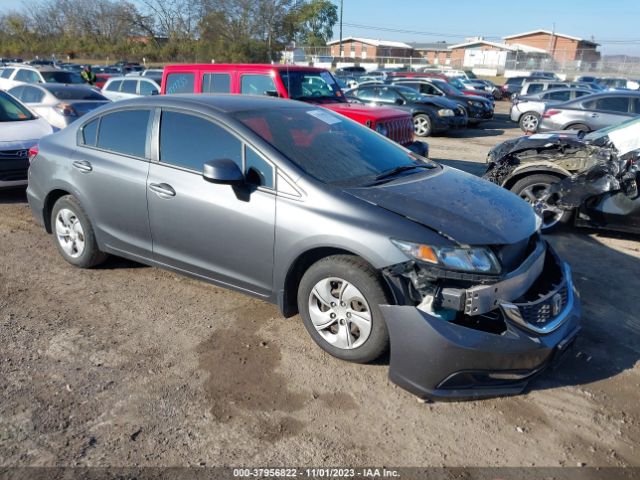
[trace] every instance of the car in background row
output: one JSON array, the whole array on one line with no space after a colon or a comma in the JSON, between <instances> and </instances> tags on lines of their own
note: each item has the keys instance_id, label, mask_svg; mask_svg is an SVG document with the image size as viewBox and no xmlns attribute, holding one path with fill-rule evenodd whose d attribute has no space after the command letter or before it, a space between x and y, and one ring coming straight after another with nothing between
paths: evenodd
<instances>
[{"instance_id":1,"label":"car in background row","mask_svg":"<svg viewBox=\"0 0 640 480\"><path fill-rule=\"evenodd\" d=\"M314 104L247 95L192 95L143 97L112 104L43 140L30 168L27 196L33 216L50 234L62 258L74 267L87 268L101 264L108 253L188 275L277 304L284 317L299 315L312 340L329 354L349 362L370 362L390 351L389 376L393 382L421 397L446 399L518 394L539 371L556 363L581 329L580 302L568 266L538 232L539 223L531 208L512 193L469 174L427 160L339 114Z\"/></svg>"},{"instance_id":2,"label":"car in background row","mask_svg":"<svg viewBox=\"0 0 640 480\"><path fill-rule=\"evenodd\" d=\"M101 90L103 95L110 100L114 101L143 96L158 95L160 91L160 85L150 78L123 76L121 77L112 77L107 80Z\"/></svg>"},{"instance_id":3,"label":"car in background row","mask_svg":"<svg viewBox=\"0 0 640 480\"><path fill-rule=\"evenodd\" d=\"M538 124L546 106L569 101L595 93L591 89L579 88L559 88L543 91L535 94L518 97L512 104L510 112L510 119L518 124L523 131L528 132L533 132L537 131Z\"/></svg>"},{"instance_id":4,"label":"car in background row","mask_svg":"<svg viewBox=\"0 0 640 480\"><path fill-rule=\"evenodd\" d=\"M638 188L640 177L640 116L606 129L602 129L586 134L577 131L536 134L507 140L493 147L487 156L487 169L483 178L510 190L532 205L541 218L543 233L565 224L640 233L640 199Z\"/></svg>"},{"instance_id":5,"label":"car in background row","mask_svg":"<svg viewBox=\"0 0 640 480\"><path fill-rule=\"evenodd\" d=\"M429 136L435 133L441 133L447 130L466 126L468 119L465 111L455 102L442 97L421 94L416 90L407 86L379 84L381 85L365 85L346 92L347 97L353 97L365 103L378 106L390 106L407 111L412 115L415 135L421 137Z\"/></svg>"},{"instance_id":6,"label":"car in background row","mask_svg":"<svg viewBox=\"0 0 640 480\"><path fill-rule=\"evenodd\" d=\"M588 132L615 125L636 116L640 115L640 92L626 91L615 91L590 95L586 97L555 105L550 105L546 107L536 131L541 132L564 130L576 130Z\"/></svg>"},{"instance_id":7,"label":"car in background row","mask_svg":"<svg viewBox=\"0 0 640 480\"><path fill-rule=\"evenodd\" d=\"M53 126L62 129L78 118L92 110L111 101L91 87L83 85L45 84L38 85L24 84L11 88L8 92L46 120Z\"/></svg>"},{"instance_id":8,"label":"car in background row","mask_svg":"<svg viewBox=\"0 0 640 480\"><path fill-rule=\"evenodd\" d=\"M27 185L27 174L29 163L30 149L36 146L39 140L43 137L54 132L53 127L43 118L37 116L12 96L4 91L0 91L0 189Z\"/></svg>"},{"instance_id":9,"label":"car in background row","mask_svg":"<svg viewBox=\"0 0 640 480\"><path fill-rule=\"evenodd\" d=\"M553 89L566 88L589 88L588 84L584 84L573 82L562 82L555 80L537 80L526 81L519 92L511 96L511 100L513 101L522 96L535 94Z\"/></svg>"},{"instance_id":10,"label":"car in background row","mask_svg":"<svg viewBox=\"0 0 640 480\"><path fill-rule=\"evenodd\" d=\"M8 90L10 88L19 84L26 83L37 84L42 83L85 84L81 76L77 73L49 67L39 68L24 66L26 67L15 67L11 66L4 68L0 74L0 89Z\"/></svg>"},{"instance_id":11,"label":"car in background row","mask_svg":"<svg viewBox=\"0 0 640 480\"><path fill-rule=\"evenodd\" d=\"M515 95L519 94L525 82L532 79L527 76L519 76L507 78L501 88L502 92L502 98L507 99L511 99Z\"/></svg>"},{"instance_id":12,"label":"car in background row","mask_svg":"<svg viewBox=\"0 0 640 480\"><path fill-rule=\"evenodd\" d=\"M376 107L348 102L332 74L327 69L286 65L257 64L181 64L165 66L163 73L162 94L191 93L223 93L272 96L292 99L314 104L319 107L334 111L365 125L372 129L421 155L427 155L425 142L414 141L412 116L403 111L386 107Z\"/></svg>"},{"instance_id":13,"label":"car in background row","mask_svg":"<svg viewBox=\"0 0 640 480\"><path fill-rule=\"evenodd\" d=\"M393 79L392 84L409 87L414 89L423 94L439 96L455 102L466 112L469 124L478 124L479 122L493 118L494 112L494 108L493 103L483 97L465 95L445 81L437 78L412 78L408 79Z\"/></svg>"}]
</instances>

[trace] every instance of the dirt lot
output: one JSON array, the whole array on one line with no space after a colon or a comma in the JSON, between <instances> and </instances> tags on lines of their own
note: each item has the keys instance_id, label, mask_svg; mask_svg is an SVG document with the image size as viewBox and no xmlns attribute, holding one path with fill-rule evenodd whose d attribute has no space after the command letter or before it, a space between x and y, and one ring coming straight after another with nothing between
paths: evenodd
<instances>
[{"instance_id":1,"label":"dirt lot","mask_svg":"<svg viewBox=\"0 0 640 480\"><path fill-rule=\"evenodd\" d=\"M549 238L571 264L585 310L583 332L564 364L540 377L523 396L470 402L425 404L388 382L386 365L353 365L331 358L314 345L298 317L283 319L272 305L168 272L114 259L98 270L75 270L60 258L49 236L33 222L23 193L0 191L0 465L81 465L104 466L244 465L249 466L300 465L486 466L519 465L616 466L640 464L640 321L637 304L640 294L640 238L586 231L569 231ZM479 128L429 140L432 158L478 174L489 148L503 139L520 133L501 116Z\"/></svg>"}]
</instances>

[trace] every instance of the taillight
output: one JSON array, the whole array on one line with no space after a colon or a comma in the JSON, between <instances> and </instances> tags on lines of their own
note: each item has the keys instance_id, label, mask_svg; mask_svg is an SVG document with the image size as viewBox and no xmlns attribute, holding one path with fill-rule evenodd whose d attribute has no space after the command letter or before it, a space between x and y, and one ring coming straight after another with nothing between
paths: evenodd
<instances>
[{"instance_id":1,"label":"taillight","mask_svg":"<svg viewBox=\"0 0 640 480\"><path fill-rule=\"evenodd\" d=\"M39 148L37 144L28 149L28 158L30 163L32 162L34 158L38 155L39 151Z\"/></svg>"},{"instance_id":2,"label":"taillight","mask_svg":"<svg viewBox=\"0 0 640 480\"><path fill-rule=\"evenodd\" d=\"M560 111L562 110L550 109L546 111L545 111L542 116L544 118L549 118L562 112Z\"/></svg>"},{"instance_id":3,"label":"taillight","mask_svg":"<svg viewBox=\"0 0 640 480\"><path fill-rule=\"evenodd\" d=\"M56 111L64 116L77 116L77 113L74 108L70 104L64 103L58 103L54 108Z\"/></svg>"}]
</instances>

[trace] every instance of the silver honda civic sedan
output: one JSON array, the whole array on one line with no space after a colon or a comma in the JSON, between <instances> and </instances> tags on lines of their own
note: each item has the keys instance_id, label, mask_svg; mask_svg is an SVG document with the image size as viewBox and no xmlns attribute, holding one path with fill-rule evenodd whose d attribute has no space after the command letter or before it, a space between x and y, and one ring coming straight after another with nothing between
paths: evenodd
<instances>
[{"instance_id":1,"label":"silver honda civic sedan","mask_svg":"<svg viewBox=\"0 0 640 480\"><path fill-rule=\"evenodd\" d=\"M418 156L375 132L333 112L314 105L267 97L186 95L150 97L123 101L95 110L62 131L43 139L29 169L28 199L34 216L52 236L62 257L76 267L89 268L114 255L182 273L276 303L285 317L299 314L312 339L329 354L348 361L369 362L390 351L390 379L410 391L427 398L467 398L519 393L533 376L559 359L580 329L580 307L568 267L538 233L540 223L530 206L513 194L486 181Z\"/></svg>"}]
</instances>

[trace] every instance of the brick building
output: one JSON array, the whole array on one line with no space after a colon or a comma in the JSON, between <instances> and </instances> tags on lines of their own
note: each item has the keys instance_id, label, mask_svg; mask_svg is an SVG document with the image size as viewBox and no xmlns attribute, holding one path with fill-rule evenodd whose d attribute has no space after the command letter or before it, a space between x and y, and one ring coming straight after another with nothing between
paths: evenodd
<instances>
[{"instance_id":1,"label":"brick building","mask_svg":"<svg viewBox=\"0 0 640 480\"><path fill-rule=\"evenodd\" d=\"M537 30L508 36L503 39L507 44L512 44L516 43L546 50L557 63L564 64L570 62L574 62L597 63L600 59L600 52L597 51L598 44L592 41L564 34L553 32L546 30Z\"/></svg>"},{"instance_id":2,"label":"brick building","mask_svg":"<svg viewBox=\"0 0 640 480\"><path fill-rule=\"evenodd\" d=\"M450 44L443 41L442 42L424 43L409 43L413 48L415 52L415 56L420 57L430 64L437 65L448 65L450 62L450 57L451 53L449 49Z\"/></svg>"},{"instance_id":3,"label":"brick building","mask_svg":"<svg viewBox=\"0 0 640 480\"><path fill-rule=\"evenodd\" d=\"M415 55L412 47L406 43L353 37L347 37L342 39L342 52L339 51L340 40L334 40L326 43L330 48L330 55L334 57L368 59L372 59L388 57L397 57L408 58Z\"/></svg>"}]
</instances>

